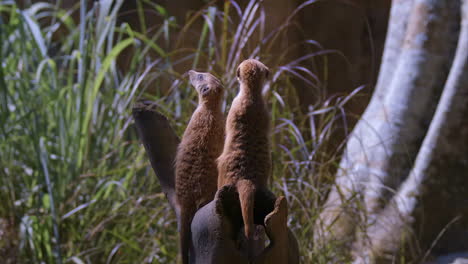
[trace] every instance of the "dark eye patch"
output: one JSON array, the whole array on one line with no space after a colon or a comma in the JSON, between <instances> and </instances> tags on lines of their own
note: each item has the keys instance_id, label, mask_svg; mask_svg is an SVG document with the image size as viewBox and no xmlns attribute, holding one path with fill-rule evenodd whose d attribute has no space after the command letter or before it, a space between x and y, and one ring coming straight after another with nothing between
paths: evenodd
<instances>
[{"instance_id":1,"label":"dark eye patch","mask_svg":"<svg viewBox=\"0 0 468 264\"><path fill-rule=\"evenodd\" d=\"M197 78L199 81L203 81L204 79L204 78L203 74L199 74L198 73Z\"/></svg>"},{"instance_id":2,"label":"dark eye patch","mask_svg":"<svg viewBox=\"0 0 468 264\"><path fill-rule=\"evenodd\" d=\"M210 89L208 85L206 84L204 84L200 86L200 92L202 95L206 95L209 91Z\"/></svg>"}]
</instances>

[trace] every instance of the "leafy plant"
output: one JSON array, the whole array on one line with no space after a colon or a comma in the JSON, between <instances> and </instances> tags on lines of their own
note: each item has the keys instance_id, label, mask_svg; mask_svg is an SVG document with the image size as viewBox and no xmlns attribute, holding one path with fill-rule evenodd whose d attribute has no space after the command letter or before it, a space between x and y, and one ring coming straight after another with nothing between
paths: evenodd
<instances>
[{"instance_id":1,"label":"leafy plant","mask_svg":"<svg viewBox=\"0 0 468 264\"><path fill-rule=\"evenodd\" d=\"M1 1L0 46L1 66L0 71L0 154L0 197L3 202L0 206L0 232L8 235L8 244L0 244L0 255L13 262L80 263L171 263L177 255L177 236L175 220L132 127L129 108L138 97L153 99L172 122L177 132L181 134L196 104L195 91L189 86L185 72L191 68L209 71L220 77L227 89L224 107L226 111L237 90L235 69L244 58L257 57L270 67L273 76L264 89L264 93L270 104L274 130L272 139L273 147L274 172L271 187L276 194L286 196L290 210L290 225L298 238L303 262L324 263L341 255L331 246L328 252L317 252L312 245L312 225L337 165L339 149L331 148L329 142L339 126L347 128L344 106L356 92L345 97L329 97L326 93L326 75L320 76L302 64L320 60L326 61L327 55L336 51L326 50L312 40L288 48L281 54L272 54L273 48L284 35L296 13L316 1L306 1L278 28L270 32L264 31L268 18L260 2L251 0L244 9L236 1L226 1L220 6L210 2L204 9L193 13L184 25L178 25L163 7L146 0L138 1L136 13L142 23L138 30L125 23L117 23L122 0L97 2L91 7L83 0L70 11L49 3L36 3L22 10L12 1ZM302 112L296 93L296 84L314 90L317 99L308 112ZM164 22L149 34L143 4L148 5ZM309 48L310 54L286 62L292 49L300 46ZM185 46L185 38L200 37L193 47ZM80 19L77 24L70 15L79 10ZM118 65L121 58L127 58L129 62Z\"/></svg>"}]
</instances>

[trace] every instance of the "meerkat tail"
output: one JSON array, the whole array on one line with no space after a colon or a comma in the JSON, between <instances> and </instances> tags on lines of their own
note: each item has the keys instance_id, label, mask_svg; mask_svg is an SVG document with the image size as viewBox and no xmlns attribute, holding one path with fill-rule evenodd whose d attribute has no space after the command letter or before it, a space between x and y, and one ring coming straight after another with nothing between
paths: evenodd
<instances>
[{"instance_id":1,"label":"meerkat tail","mask_svg":"<svg viewBox=\"0 0 468 264\"><path fill-rule=\"evenodd\" d=\"M191 223L193 216L193 214L192 214L186 210L181 210L179 232L180 230L180 236L179 245L180 253L182 261L183 264L189 264L189 255L191 240Z\"/></svg>"},{"instance_id":2,"label":"meerkat tail","mask_svg":"<svg viewBox=\"0 0 468 264\"><path fill-rule=\"evenodd\" d=\"M242 216L244 223L244 229L245 235L248 241L252 240L255 229L254 222L254 207L255 189L255 185L249 180L244 180L240 179L236 184L239 195L240 204L241 208Z\"/></svg>"}]
</instances>

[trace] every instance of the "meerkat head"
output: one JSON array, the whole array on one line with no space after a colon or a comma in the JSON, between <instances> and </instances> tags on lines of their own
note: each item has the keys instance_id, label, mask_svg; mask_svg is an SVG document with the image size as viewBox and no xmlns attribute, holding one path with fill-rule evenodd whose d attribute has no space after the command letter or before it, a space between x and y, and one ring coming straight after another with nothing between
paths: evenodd
<instances>
[{"instance_id":1,"label":"meerkat head","mask_svg":"<svg viewBox=\"0 0 468 264\"><path fill-rule=\"evenodd\" d=\"M224 90L220 80L211 74L206 72L198 72L191 69L188 73L190 78L190 82L197 92L199 96L200 102L217 102L221 100Z\"/></svg>"},{"instance_id":2,"label":"meerkat head","mask_svg":"<svg viewBox=\"0 0 468 264\"><path fill-rule=\"evenodd\" d=\"M253 59L247 59L240 64L237 69L237 76L238 80L241 84L245 84L247 87L260 89L260 93L264 83L267 79L269 75L269 69L264 64L257 60Z\"/></svg>"}]
</instances>

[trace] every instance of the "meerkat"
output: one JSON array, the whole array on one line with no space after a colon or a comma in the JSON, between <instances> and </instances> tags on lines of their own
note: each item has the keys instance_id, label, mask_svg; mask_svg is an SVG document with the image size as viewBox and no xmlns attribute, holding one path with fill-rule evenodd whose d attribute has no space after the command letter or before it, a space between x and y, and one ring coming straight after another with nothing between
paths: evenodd
<instances>
[{"instance_id":1,"label":"meerkat","mask_svg":"<svg viewBox=\"0 0 468 264\"><path fill-rule=\"evenodd\" d=\"M254 199L256 191L266 187L268 178L271 173L270 135L270 116L265 102L262 97L262 88L269 74L269 69L257 60L249 59L244 61L238 66L237 77L240 84L239 92L233 101L226 122L226 139L222 154L218 159L218 189L225 185L231 185L236 187L238 191L244 225L244 232L250 249L252 248L255 229L254 220ZM252 252L248 252L250 258L254 257Z\"/></svg>"},{"instance_id":2,"label":"meerkat","mask_svg":"<svg viewBox=\"0 0 468 264\"><path fill-rule=\"evenodd\" d=\"M178 220L180 235L180 246L182 261L185 264L189 263L189 256L191 236L191 232L190 228L191 222L197 210L212 200L217 190L217 180L218 174L217 169L216 160L221 153L223 148L224 140L225 118L222 112L222 100L224 89L220 81L215 77L209 73L198 72L191 70L189 73L191 83L198 93L198 105L191 118L182 138L177 151L175 163L176 183L175 187L178 210Z\"/></svg>"}]
</instances>

